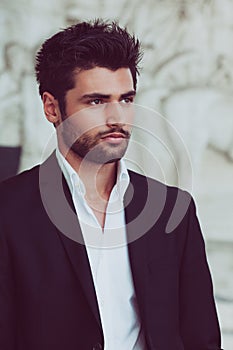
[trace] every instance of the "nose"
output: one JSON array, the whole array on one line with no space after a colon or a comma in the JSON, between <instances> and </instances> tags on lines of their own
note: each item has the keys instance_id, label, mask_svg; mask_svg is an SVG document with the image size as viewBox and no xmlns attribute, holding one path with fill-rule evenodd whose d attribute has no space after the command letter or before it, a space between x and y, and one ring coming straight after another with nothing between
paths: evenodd
<instances>
[{"instance_id":1,"label":"nose","mask_svg":"<svg viewBox=\"0 0 233 350\"><path fill-rule=\"evenodd\" d=\"M118 102L111 102L107 104L106 109L106 123L108 126L117 125L125 125L126 121L126 112Z\"/></svg>"}]
</instances>

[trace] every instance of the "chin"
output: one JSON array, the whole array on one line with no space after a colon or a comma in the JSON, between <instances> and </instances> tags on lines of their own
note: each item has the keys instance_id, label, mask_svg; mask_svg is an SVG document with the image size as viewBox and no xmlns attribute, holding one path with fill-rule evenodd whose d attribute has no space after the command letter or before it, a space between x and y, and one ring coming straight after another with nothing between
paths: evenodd
<instances>
[{"instance_id":1,"label":"chin","mask_svg":"<svg viewBox=\"0 0 233 350\"><path fill-rule=\"evenodd\" d=\"M81 150L76 148L75 150L73 149L78 156L87 161L90 162L98 164L107 164L117 162L124 156L126 151L127 147L118 147L118 150L115 146L115 149L107 149L104 147L100 147L96 146L87 152L80 152Z\"/></svg>"},{"instance_id":2,"label":"chin","mask_svg":"<svg viewBox=\"0 0 233 350\"><path fill-rule=\"evenodd\" d=\"M124 155L119 155L103 156L99 154L94 157L92 156L85 156L83 159L93 163L100 164L108 164L118 162L123 156Z\"/></svg>"},{"instance_id":3,"label":"chin","mask_svg":"<svg viewBox=\"0 0 233 350\"><path fill-rule=\"evenodd\" d=\"M104 164L116 163L117 162L121 159L123 158L121 157L117 158L111 159L105 162Z\"/></svg>"}]
</instances>

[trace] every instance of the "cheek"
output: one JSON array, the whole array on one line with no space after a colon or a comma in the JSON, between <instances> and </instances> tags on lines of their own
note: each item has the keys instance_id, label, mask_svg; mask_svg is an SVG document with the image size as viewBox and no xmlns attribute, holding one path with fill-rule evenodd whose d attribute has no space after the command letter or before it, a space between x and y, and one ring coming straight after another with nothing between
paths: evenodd
<instances>
[{"instance_id":1,"label":"cheek","mask_svg":"<svg viewBox=\"0 0 233 350\"><path fill-rule=\"evenodd\" d=\"M105 126L105 121L103 113L100 111L95 111L86 109L78 112L68 118L70 122L71 126L72 129L77 132L82 134L91 132L95 129L101 128L101 127Z\"/></svg>"},{"instance_id":2,"label":"cheek","mask_svg":"<svg viewBox=\"0 0 233 350\"><path fill-rule=\"evenodd\" d=\"M79 112L79 124L81 128L85 128L87 131L93 129L105 126L106 123L105 120L104 106L99 106L101 107L95 108L90 107L86 109Z\"/></svg>"},{"instance_id":3,"label":"cheek","mask_svg":"<svg viewBox=\"0 0 233 350\"><path fill-rule=\"evenodd\" d=\"M127 128L130 130L133 128L134 120L135 122L135 112L133 107L131 108L130 109L127 114L126 119Z\"/></svg>"}]
</instances>

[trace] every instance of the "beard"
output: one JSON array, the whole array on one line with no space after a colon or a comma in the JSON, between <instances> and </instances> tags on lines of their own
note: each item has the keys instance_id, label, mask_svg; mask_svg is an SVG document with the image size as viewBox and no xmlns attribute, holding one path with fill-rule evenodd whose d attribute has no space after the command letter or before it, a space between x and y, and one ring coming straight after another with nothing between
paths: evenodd
<instances>
[{"instance_id":1,"label":"beard","mask_svg":"<svg viewBox=\"0 0 233 350\"><path fill-rule=\"evenodd\" d=\"M84 133L77 138L73 128L72 129L68 126L62 130L62 136L63 140L67 147L73 151L76 155L85 160L99 164L105 164L115 162L119 160L124 156L127 149L130 137L130 132L126 130L119 126L115 126L107 131L94 133L93 131L89 131ZM115 132L120 133L122 136L121 142L116 144L108 142L103 139L105 137L109 134Z\"/></svg>"}]
</instances>

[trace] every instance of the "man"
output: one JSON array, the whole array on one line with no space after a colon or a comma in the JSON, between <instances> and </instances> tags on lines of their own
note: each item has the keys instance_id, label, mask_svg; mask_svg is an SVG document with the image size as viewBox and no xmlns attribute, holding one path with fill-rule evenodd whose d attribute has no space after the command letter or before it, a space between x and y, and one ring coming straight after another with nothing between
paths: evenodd
<instances>
[{"instance_id":1,"label":"man","mask_svg":"<svg viewBox=\"0 0 233 350\"><path fill-rule=\"evenodd\" d=\"M1 186L0 285L0 348L6 350L75 350L79 349L136 350L148 349L167 350L220 350L220 333L213 296L212 283L207 263L204 245L193 201L187 193L127 170L122 159L128 145L134 113L133 103L136 92L138 65L141 56L139 42L125 30L113 23L106 23L98 20L93 22L83 22L59 32L44 43L37 56L36 72L46 117L56 128L58 147L45 163L4 182ZM180 215L182 210L182 217L167 234L170 219Z\"/></svg>"}]
</instances>

